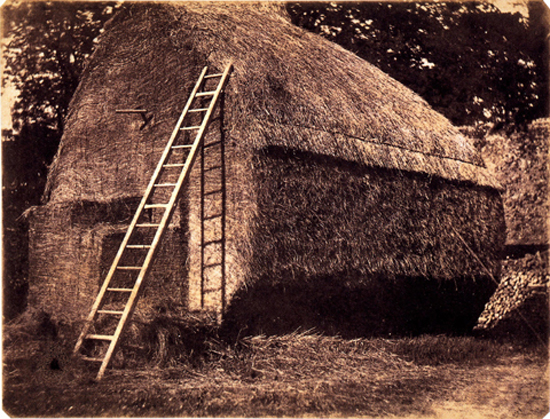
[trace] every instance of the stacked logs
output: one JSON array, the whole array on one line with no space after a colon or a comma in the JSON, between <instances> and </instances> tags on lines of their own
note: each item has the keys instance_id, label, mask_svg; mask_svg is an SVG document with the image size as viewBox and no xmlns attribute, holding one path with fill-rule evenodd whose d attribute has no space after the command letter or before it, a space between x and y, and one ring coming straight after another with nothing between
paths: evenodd
<instances>
[{"instance_id":1,"label":"stacked logs","mask_svg":"<svg viewBox=\"0 0 550 419\"><path fill-rule=\"evenodd\" d=\"M548 336L548 288L550 280L550 275L548 271L548 252L540 253L528 254L520 259L508 259L503 262L503 270L499 287L486 306L478 321L477 330L491 335L526 338L530 340L546 340Z\"/></svg>"}]
</instances>

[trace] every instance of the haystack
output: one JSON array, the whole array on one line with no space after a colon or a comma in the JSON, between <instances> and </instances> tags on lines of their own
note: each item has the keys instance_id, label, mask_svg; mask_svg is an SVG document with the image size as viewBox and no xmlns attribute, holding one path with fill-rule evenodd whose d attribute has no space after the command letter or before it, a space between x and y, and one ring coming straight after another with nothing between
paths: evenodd
<instances>
[{"instance_id":1,"label":"haystack","mask_svg":"<svg viewBox=\"0 0 550 419\"><path fill-rule=\"evenodd\" d=\"M167 139L203 65L219 72L232 60L234 66L217 114L204 141L212 145L196 163L137 314L147 319L161 312L211 311L243 332L277 332L304 326L349 334L383 331L459 330L472 326L495 287L504 229L499 187L488 173L471 142L416 94L360 58L334 44L290 24L280 6L263 4L170 2L132 5L108 22L71 103L59 152L49 174L45 205L35 211L31 229L32 302L57 318L64 313L67 321L76 322L84 317L114 253L115 245L151 175ZM138 115L114 113L118 109L147 109L147 124ZM201 217L201 165L204 169L204 192L223 189L206 197ZM206 236L205 261L201 267L201 229Z\"/></svg>"}]
</instances>

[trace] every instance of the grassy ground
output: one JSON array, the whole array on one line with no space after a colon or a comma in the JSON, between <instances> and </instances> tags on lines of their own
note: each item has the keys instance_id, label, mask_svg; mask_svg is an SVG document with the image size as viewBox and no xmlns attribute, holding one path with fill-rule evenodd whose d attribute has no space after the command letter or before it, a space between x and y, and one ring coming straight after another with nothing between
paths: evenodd
<instances>
[{"instance_id":1,"label":"grassy ground","mask_svg":"<svg viewBox=\"0 0 550 419\"><path fill-rule=\"evenodd\" d=\"M542 418L548 411L548 366L546 349L541 347L524 347L471 337L424 336L413 338L386 339L376 338L349 340L312 334L295 334L273 337L250 337L229 346L209 337L200 353L188 353L177 362L148 363L143 359L128 359L126 367L111 369L100 383L93 382L94 373L66 357L69 348L60 348L59 338L23 339L24 335L15 333L5 347L3 409L12 416L80 417L85 416L244 416L357 417L516 418Z\"/></svg>"}]
</instances>

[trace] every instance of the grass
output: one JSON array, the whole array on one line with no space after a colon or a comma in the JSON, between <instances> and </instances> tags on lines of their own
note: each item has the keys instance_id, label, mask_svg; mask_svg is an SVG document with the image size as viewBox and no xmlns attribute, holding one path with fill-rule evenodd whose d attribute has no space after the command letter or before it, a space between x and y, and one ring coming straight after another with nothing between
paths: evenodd
<instances>
[{"instance_id":1,"label":"grass","mask_svg":"<svg viewBox=\"0 0 550 419\"><path fill-rule=\"evenodd\" d=\"M197 354L198 345L188 345L195 355L179 357L179 362L168 359L159 362L158 357L127 359L126 367L111 368L101 382L93 382L95 372L69 358L70 349L61 335L25 340L23 330L5 333L3 408L12 416L84 417L97 416L209 416L261 417L265 416L412 417L543 417L547 410L548 386L546 349L534 346L528 347L471 337L427 336L389 339L371 338L349 340L312 333L296 333L279 336L252 336L230 344L216 339L215 332L206 338Z\"/></svg>"}]
</instances>

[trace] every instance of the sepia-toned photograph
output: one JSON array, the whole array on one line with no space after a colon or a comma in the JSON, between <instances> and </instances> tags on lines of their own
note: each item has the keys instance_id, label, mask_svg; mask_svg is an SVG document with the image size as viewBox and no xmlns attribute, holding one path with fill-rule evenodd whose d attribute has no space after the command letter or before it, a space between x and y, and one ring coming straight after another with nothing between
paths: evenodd
<instances>
[{"instance_id":1,"label":"sepia-toned photograph","mask_svg":"<svg viewBox=\"0 0 550 419\"><path fill-rule=\"evenodd\" d=\"M135 1L7 0L1 5L2 261L2 411L10 417L291 417L541 419L549 413L549 273L550 9L543 0L290 2L267 1Z\"/></svg>"}]
</instances>

